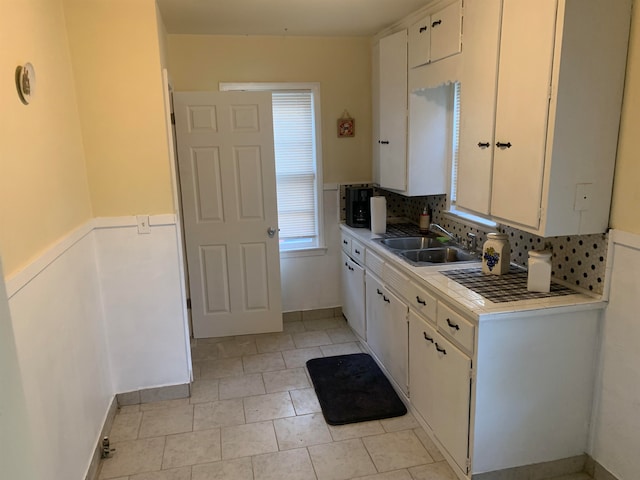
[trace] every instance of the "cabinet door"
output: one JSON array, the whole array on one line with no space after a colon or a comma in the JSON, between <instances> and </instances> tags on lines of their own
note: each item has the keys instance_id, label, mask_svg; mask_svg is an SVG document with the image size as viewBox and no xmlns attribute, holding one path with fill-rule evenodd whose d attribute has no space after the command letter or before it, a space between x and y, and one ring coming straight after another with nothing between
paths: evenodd
<instances>
[{"instance_id":1,"label":"cabinet door","mask_svg":"<svg viewBox=\"0 0 640 480\"><path fill-rule=\"evenodd\" d=\"M365 299L364 276L364 269L358 265L343 253L342 274L343 312L350 326L360 337L365 338Z\"/></svg>"},{"instance_id":2,"label":"cabinet door","mask_svg":"<svg viewBox=\"0 0 640 480\"><path fill-rule=\"evenodd\" d=\"M430 59L430 46L431 16L428 15L415 23L409 28L408 35L408 64L409 68L414 68L429 63Z\"/></svg>"},{"instance_id":3,"label":"cabinet door","mask_svg":"<svg viewBox=\"0 0 640 480\"><path fill-rule=\"evenodd\" d=\"M385 366L393 378L406 395L408 392L408 371L407 367L408 363L408 323L407 318L408 308L406 304L394 294L385 288L385 292L383 298L385 305L385 329L387 333L386 337Z\"/></svg>"},{"instance_id":4,"label":"cabinet door","mask_svg":"<svg viewBox=\"0 0 640 480\"><path fill-rule=\"evenodd\" d=\"M407 116L407 31L403 30L379 40L379 49L379 162L380 187L402 191L406 189L406 152Z\"/></svg>"},{"instance_id":5,"label":"cabinet door","mask_svg":"<svg viewBox=\"0 0 640 480\"><path fill-rule=\"evenodd\" d=\"M430 424L439 440L463 471L467 472L466 462L468 455L469 422L471 390L470 372L471 368L471 360L440 335L436 333L434 349L430 358L436 364L434 368L435 374L434 382L436 386L433 393L434 411L432 423Z\"/></svg>"},{"instance_id":6,"label":"cabinet door","mask_svg":"<svg viewBox=\"0 0 640 480\"><path fill-rule=\"evenodd\" d=\"M464 18L465 36L465 52L463 57L460 84L460 122L456 204L460 207L482 214L488 215L490 211L495 115L496 89L500 33L500 16L502 0L466 1Z\"/></svg>"},{"instance_id":7,"label":"cabinet door","mask_svg":"<svg viewBox=\"0 0 640 480\"><path fill-rule=\"evenodd\" d=\"M461 2L458 1L431 15L431 29L430 40L431 44L430 53L430 61L433 62L461 52L461 24L462 20L461 7Z\"/></svg>"},{"instance_id":8,"label":"cabinet door","mask_svg":"<svg viewBox=\"0 0 640 480\"><path fill-rule=\"evenodd\" d=\"M368 272L366 272L366 330L367 334L366 341L371 350L380 362L384 363L383 355L385 342L387 341L386 337L384 317L385 315L384 301L383 303L384 288L380 281Z\"/></svg>"},{"instance_id":9,"label":"cabinet door","mask_svg":"<svg viewBox=\"0 0 640 480\"><path fill-rule=\"evenodd\" d=\"M539 223L549 106L557 0L541 0L534 2L527 0L504 0L503 9L498 86L491 211L494 217L538 229Z\"/></svg>"},{"instance_id":10,"label":"cabinet door","mask_svg":"<svg viewBox=\"0 0 640 480\"><path fill-rule=\"evenodd\" d=\"M410 309L409 314L409 382L411 403L433 430L434 410L435 406L434 395L437 391L435 368L437 364L435 347L436 335L435 329Z\"/></svg>"}]
</instances>

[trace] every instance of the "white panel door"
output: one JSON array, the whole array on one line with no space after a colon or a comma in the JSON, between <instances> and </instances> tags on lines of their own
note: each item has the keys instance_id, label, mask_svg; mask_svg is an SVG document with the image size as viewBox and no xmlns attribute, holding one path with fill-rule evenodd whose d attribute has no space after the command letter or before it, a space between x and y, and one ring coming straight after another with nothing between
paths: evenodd
<instances>
[{"instance_id":1,"label":"white panel door","mask_svg":"<svg viewBox=\"0 0 640 480\"><path fill-rule=\"evenodd\" d=\"M366 339L365 322L365 290L364 269L353 261L343 252L342 255L342 297L343 313L347 320L350 326L362 339Z\"/></svg>"},{"instance_id":2,"label":"white panel door","mask_svg":"<svg viewBox=\"0 0 640 480\"><path fill-rule=\"evenodd\" d=\"M549 109L557 0L506 0L503 7L496 116L492 201L491 210L493 216L537 229L539 225L547 127Z\"/></svg>"},{"instance_id":3,"label":"white panel door","mask_svg":"<svg viewBox=\"0 0 640 480\"><path fill-rule=\"evenodd\" d=\"M385 287L383 299L386 311L385 318L385 325L387 333L387 339L386 344L388 349L385 353L385 366L402 391L406 394L408 393L408 326L407 319L408 309L407 305L389 290Z\"/></svg>"},{"instance_id":4,"label":"white panel door","mask_svg":"<svg viewBox=\"0 0 640 480\"><path fill-rule=\"evenodd\" d=\"M383 298L384 292L384 288L378 279L366 271L365 275L366 295L365 293L366 303L366 338L368 346L380 362L384 363L384 351L387 340L384 321L385 313Z\"/></svg>"},{"instance_id":5,"label":"white panel door","mask_svg":"<svg viewBox=\"0 0 640 480\"><path fill-rule=\"evenodd\" d=\"M266 92L176 92L174 97L179 170L192 307L193 335L198 338L282 331L281 296L274 151L271 94Z\"/></svg>"},{"instance_id":6,"label":"white panel door","mask_svg":"<svg viewBox=\"0 0 640 480\"><path fill-rule=\"evenodd\" d=\"M436 355L435 347L436 335L435 329L414 312L409 310L409 379L411 402L433 430L433 420L435 416L435 404L434 399L438 391L438 386L436 382L437 375L436 370L437 364L434 360Z\"/></svg>"}]
</instances>

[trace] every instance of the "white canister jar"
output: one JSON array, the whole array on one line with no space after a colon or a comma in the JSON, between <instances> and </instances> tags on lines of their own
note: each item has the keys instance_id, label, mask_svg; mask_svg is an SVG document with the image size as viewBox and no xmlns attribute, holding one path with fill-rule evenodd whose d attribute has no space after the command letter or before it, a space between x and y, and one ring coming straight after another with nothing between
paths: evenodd
<instances>
[{"instance_id":1,"label":"white canister jar","mask_svg":"<svg viewBox=\"0 0 640 480\"><path fill-rule=\"evenodd\" d=\"M507 234L499 233L489 233L483 246L482 261L482 271L485 273L500 275L508 272L510 265L510 246Z\"/></svg>"},{"instance_id":2,"label":"white canister jar","mask_svg":"<svg viewBox=\"0 0 640 480\"><path fill-rule=\"evenodd\" d=\"M552 252L544 250L546 251L529 251L528 266L528 273L527 290L534 292L550 292L551 272L552 267L551 262Z\"/></svg>"}]
</instances>

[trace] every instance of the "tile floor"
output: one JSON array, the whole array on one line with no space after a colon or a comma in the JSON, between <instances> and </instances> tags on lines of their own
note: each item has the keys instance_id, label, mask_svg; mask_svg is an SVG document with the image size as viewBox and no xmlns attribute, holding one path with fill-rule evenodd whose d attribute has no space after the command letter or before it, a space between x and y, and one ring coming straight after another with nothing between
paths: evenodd
<instances>
[{"instance_id":1,"label":"tile floor","mask_svg":"<svg viewBox=\"0 0 640 480\"><path fill-rule=\"evenodd\" d=\"M305 367L306 359L364 351L342 317L331 318L285 322L283 333L241 336L193 341L194 380L191 398L122 407L117 413L110 434L111 442L116 451L113 457L102 461L99 480L340 480L355 479L382 480L456 480L455 476L436 447L410 413L402 417L335 427L326 424ZM577 474L556 480L589 480L585 474Z\"/></svg>"}]
</instances>

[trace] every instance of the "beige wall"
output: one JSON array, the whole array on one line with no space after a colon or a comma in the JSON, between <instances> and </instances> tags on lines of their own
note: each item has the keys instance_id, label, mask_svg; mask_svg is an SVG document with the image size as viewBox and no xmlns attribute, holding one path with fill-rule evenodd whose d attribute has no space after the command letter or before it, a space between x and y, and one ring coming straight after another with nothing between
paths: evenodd
<instances>
[{"instance_id":1,"label":"beige wall","mask_svg":"<svg viewBox=\"0 0 640 480\"><path fill-rule=\"evenodd\" d=\"M614 182L614 188L612 208L610 222L610 227L634 233L640 233L640 215L639 211L640 203L640 136L638 132L640 125L640 8L634 8L632 21L626 81L623 105L622 121Z\"/></svg>"},{"instance_id":2,"label":"beige wall","mask_svg":"<svg viewBox=\"0 0 640 480\"><path fill-rule=\"evenodd\" d=\"M77 105L63 9L61 0L0 0L0 166L0 254L3 258L5 275L9 275L19 269L49 245L91 217L91 208ZM34 65L36 74L36 93L30 105L26 106L20 102L13 79L16 67L29 61Z\"/></svg>"},{"instance_id":3,"label":"beige wall","mask_svg":"<svg viewBox=\"0 0 640 480\"><path fill-rule=\"evenodd\" d=\"M164 110L160 52L155 0L63 0L64 3L84 141L88 179L94 216L107 216L170 213L174 212L171 188Z\"/></svg>"},{"instance_id":4,"label":"beige wall","mask_svg":"<svg viewBox=\"0 0 640 480\"><path fill-rule=\"evenodd\" d=\"M321 82L322 135L324 183L366 181L371 180L371 88L370 39L361 37L265 37L243 36L168 35L169 68L174 87L176 91L217 90L219 82ZM337 138L336 122L346 108L356 121L356 136L352 138Z\"/></svg>"}]
</instances>

